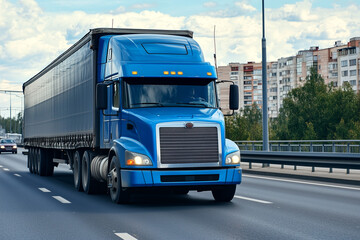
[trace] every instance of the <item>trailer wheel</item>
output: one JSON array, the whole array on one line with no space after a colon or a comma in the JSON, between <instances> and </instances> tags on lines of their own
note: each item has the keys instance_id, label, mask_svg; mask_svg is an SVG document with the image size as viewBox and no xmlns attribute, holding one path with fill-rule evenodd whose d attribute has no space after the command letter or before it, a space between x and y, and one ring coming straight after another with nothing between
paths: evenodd
<instances>
[{"instance_id":1,"label":"trailer wheel","mask_svg":"<svg viewBox=\"0 0 360 240\"><path fill-rule=\"evenodd\" d=\"M82 155L80 151L76 151L74 155L73 172L74 180L74 184L75 188L79 191L82 191L81 174L81 157Z\"/></svg>"},{"instance_id":2,"label":"trailer wheel","mask_svg":"<svg viewBox=\"0 0 360 240\"><path fill-rule=\"evenodd\" d=\"M35 148L33 150L33 172L34 174L38 174L37 169L38 171L38 150L39 149Z\"/></svg>"},{"instance_id":3,"label":"trailer wheel","mask_svg":"<svg viewBox=\"0 0 360 240\"><path fill-rule=\"evenodd\" d=\"M33 148L31 148L29 149L28 160L28 164L29 172L32 173L33 173Z\"/></svg>"},{"instance_id":4,"label":"trailer wheel","mask_svg":"<svg viewBox=\"0 0 360 240\"><path fill-rule=\"evenodd\" d=\"M84 190L87 194L92 194L96 192L97 187L96 182L91 176L91 159L92 161L91 155L89 151L85 151L82 158L82 167L81 165L82 171L82 186Z\"/></svg>"},{"instance_id":5,"label":"trailer wheel","mask_svg":"<svg viewBox=\"0 0 360 240\"><path fill-rule=\"evenodd\" d=\"M37 171L40 176L45 176L46 174L47 157L46 150L44 149L39 148L38 151L38 171Z\"/></svg>"},{"instance_id":6,"label":"trailer wheel","mask_svg":"<svg viewBox=\"0 0 360 240\"><path fill-rule=\"evenodd\" d=\"M216 188L212 190L212 194L215 200L215 201L222 202L230 202L233 198L235 194L236 189L236 185L226 185L228 186L224 186L217 188Z\"/></svg>"},{"instance_id":7,"label":"trailer wheel","mask_svg":"<svg viewBox=\"0 0 360 240\"><path fill-rule=\"evenodd\" d=\"M54 172L54 166L52 158L51 150L47 150L49 151L46 151L46 171L45 175L48 176L52 176Z\"/></svg>"},{"instance_id":8,"label":"trailer wheel","mask_svg":"<svg viewBox=\"0 0 360 240\"><path fill-rule=\"evenodd\" d=\"M129 196L130 198L129 190L124 190L121 185L120 164L118 158L114 155L111 160L108 177L108 185L110 193L111 198L113 202L118 204L120 203L124 204L129 202Z\"/></svg>"}]
</instances>

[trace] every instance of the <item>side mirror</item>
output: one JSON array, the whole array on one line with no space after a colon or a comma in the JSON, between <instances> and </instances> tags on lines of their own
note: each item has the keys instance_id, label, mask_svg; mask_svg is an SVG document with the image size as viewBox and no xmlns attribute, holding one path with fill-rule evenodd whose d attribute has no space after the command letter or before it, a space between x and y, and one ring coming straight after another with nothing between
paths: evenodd
<instances>
[{"instance_id":1,"label":"side mirror","mask_svg":"<svg viewBox=\"0 0 360 240\"><path fill-rule=\"evenodd\" d=\"M229 103L229 108L232 110L238 110L239 108L239 90L238 85L232 84L234 85L230 85Z\"/></svg>"},{"instance_id":2,"label":"side mirror","mask_svg":"<svg viewBox=\"0 0 360 240\"><path fill-rule=\"evenodd\" d=\"M99 83L96 87L96 107L98 110L102 110L107 109L107 84Z\"/></svg>"}]
</instances>

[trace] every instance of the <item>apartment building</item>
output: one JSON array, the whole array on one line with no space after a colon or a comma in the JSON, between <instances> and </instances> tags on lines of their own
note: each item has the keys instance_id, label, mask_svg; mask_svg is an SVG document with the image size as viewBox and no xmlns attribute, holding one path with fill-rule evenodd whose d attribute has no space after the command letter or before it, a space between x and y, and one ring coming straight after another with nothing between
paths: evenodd
<instances>
[{"instance_id":1,"label":"apartment building","mask_svg":"<svg viewBox=\"0 0 360 240\"><path fill-rule=\"evenodd\" d=\"M354 91L360 92L360 37L350 38L349 44L343 44L338 40L333 47L321 49L317 46L310 47L308 50L302 50L298 52L296 56L285 57L279 58L276 62L267 62L268 100L269 118L276 118L282 105L283 100L291 89L302 86L305 82L311 68L315 67L324 80L326 84L331 84L335 87L343 86L345 82L349 83ZM247 63L231 63L227 66L222 66L218 68L219 79L235 81L239 85L240 93L240 108L250 106L255 102L261 109L262 105L262 63L249 62ZM222 84L219 88L222 109L228 109L228 84Z\"/></svg>"}]
</instances>

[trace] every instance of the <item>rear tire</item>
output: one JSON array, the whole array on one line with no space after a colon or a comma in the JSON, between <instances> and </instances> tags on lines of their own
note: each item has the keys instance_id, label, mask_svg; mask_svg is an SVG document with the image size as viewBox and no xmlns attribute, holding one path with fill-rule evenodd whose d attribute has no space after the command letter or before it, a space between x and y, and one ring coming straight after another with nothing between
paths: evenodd
<instances>
[{"instance_id":1,"label":"rear tire","mask_svg":"<svg viewBox=\"0 0 360 240\"><path fill-rule=\"evenodd\" d=\"M54 172L54 168L53 159L52 150L47 150L46 153L46 171L45 175L48 176L52 176Z\"/></svg>"},{"instance_id":2,"label":"rear tire","mask_svg":"<svg viewBox=\"0 0 360 240\"><path fill-rule=\"evenodd\" d=\"M236 185L226 185L228 186L223 186L212 190L212 194L215 200L215 201L220 202L230 202L233 198L235 194L236 190Z\"/></svg>"},{"instance_id":3,"label":"rear tire","mask_svg":"<svg viewBox=\"0 0 360 240\"><path fill-rule=\"evenodd\" d=\"M80 151L76 151L74 155L73 171L74 181L74 186L78 191L82 191L81 175L82 171L81 170L81 164L82 154Z\"/></svg>"},{"instance_id":4,"label":"rear tire","mask_svg":"<svg viewBox=\"0 0 360 240\"><path fill-rule=\"evenodd\" d=\"M32 164L33 174L37 174L37 160L38 156L37 152L37 148L33 148L33 153Z\"/></svg>"},{"instance_id":5,"label":"rear tire","mask_svg":"<svg viewBox=\"0 0 360 240\"><path fill-rule=\"evenodd\" d=\"M128 203L129 201L130 196L129 189L124 190L122 187L121 183L121 179L120 164L118 158L114 155L111 160L109 171L109 175L112 176L108 178L108 185L111 184L111 187L109 188L110 194L110 196L113 202L119 204L119 203L124 204Z\"/></svg>"},{"instance_id":6,"label":"rear tire","mask_svg":"<svg viewBox=\"0 0 360 240\"><path fill-rule=\"evenodd\" d=\"M46 152L47 153L45 149L40 148L38 151L38 158L39 156L38 164L39 162L38 167L38 174L41 176L46 176L46 167L48 159L47 160L47 156Z\"/></svg>"},{"instance_id":7,"label":"rear tire","mask_svg":"<svg viewBox=\"0 0 360 240\"><path fill-rule=\"evenodd\" d=\"M91 166L92 154L89 152L91 151L85 151L82 158L82 167L81 165L82 171L82 186L84 190L87 194L93 194L96 192L97 188L97 182L91 176Z\"/></svg>"},{"instance_id":8,"label":"rear tire","mask_svg":"<svg viewBox=\"0 0 360 240\"><path fill-rule=\"evenodd\" d=\"M28 165L29 171L32 175L33 171L33 157L34 159L33 152L33 148L31 148L29 149L28 160Z\"/></svg>"}]
</instances>

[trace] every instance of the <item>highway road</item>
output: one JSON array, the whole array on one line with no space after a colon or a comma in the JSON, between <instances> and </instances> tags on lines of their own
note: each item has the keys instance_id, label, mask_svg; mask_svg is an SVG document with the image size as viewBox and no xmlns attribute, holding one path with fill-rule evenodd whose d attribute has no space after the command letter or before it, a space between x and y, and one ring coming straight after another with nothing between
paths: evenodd
<instances>
[{"instance_id":1,"label":"highway road","mask_svg":"<svg viewBox=\"0 0 360 240\"><path fill-rule=\"evenodd\" d=\"M360 186L338 185L300 180L244 175L242 184L238 186L236 196L231 203L216 203L210 192L191 192L186 196L162 193L152 194L140 194L134 197L131 205L115 205L107 194L87 195L82 192L77 192L73 186L72 173L67 165L59 166L52 177L42 177L30 174L26 167L26 158L19 148L19 155L0 153L0 239L8 240L17 239L78 239L122 239L126 240L143 239L182 239L308 239L360 239Z\"/></svg>"}]
</instances>

